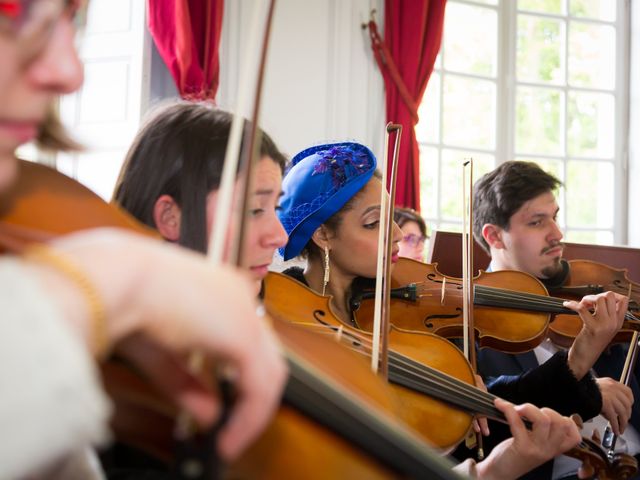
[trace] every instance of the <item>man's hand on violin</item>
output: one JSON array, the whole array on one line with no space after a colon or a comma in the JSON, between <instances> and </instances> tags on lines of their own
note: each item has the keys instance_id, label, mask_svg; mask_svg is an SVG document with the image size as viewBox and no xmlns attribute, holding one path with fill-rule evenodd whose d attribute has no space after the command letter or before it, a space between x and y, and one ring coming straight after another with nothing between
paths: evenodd
<instances>
[{"instance_id":1,"label":"man's hand on violin","mask_svg":"<svg viewBox=\"0 0 640 480\"><path fill-rule=\"evenodd\" d=\"M592 367L597 359L623 325L625 314L628 308L628 297L612 292L605 292L597 295L587 295L580 302L572 301L564 301L564 306L578 313L583 322L583 326L568 353L568 359L569 367L578 380L582 379Z\"/></svg>"},{"instance_id":2,"label":"man's hand on violin","mask_svg":"<svg viewBox=\"0 0 640 480\"><path fill-rule=\"evenodd\" d=\"M575 447L581 440L580 432L573 420L547 408L540 409L531 404L525 404L516 406L502 399L495 399L495 406L503 412L509 424L513 437L502 442L496 446L488 457L477 465L478 478L487 479L509 479L518 477L547 461ZM532 425L529 431L524 423L523 418L527 419Z\"/></svg>"},{"instance_id":3,"label":"man's hand on violin","mask_svg":"<svg viewBox=\"0 0 640 480\"><path fill-rule=\"evenodd\" d=\"M625 431L632 412L632 408L634 399L632 391L629 387L611 378L604 377L596 379L597 383L602 395L603 403L601 413L610 423L613 431L617 436Z\"/></svg>"}]
</instances>

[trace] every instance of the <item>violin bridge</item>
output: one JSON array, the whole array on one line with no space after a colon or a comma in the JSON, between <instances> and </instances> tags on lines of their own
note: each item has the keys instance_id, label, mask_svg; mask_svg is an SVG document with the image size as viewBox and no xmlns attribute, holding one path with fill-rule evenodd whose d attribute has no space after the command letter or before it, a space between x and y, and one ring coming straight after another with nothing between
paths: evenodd
<instances>
[{"instance_id":1,"label":"violin bridge","mask_svg":"<svg viewBox=\"0 0 640 480\"><path fill-rule=\"evenodd\" d=\"M441 306L444 306L446 290L446 277L443 277L443 279L441 289Z\"/></svg>"}]
</instances>

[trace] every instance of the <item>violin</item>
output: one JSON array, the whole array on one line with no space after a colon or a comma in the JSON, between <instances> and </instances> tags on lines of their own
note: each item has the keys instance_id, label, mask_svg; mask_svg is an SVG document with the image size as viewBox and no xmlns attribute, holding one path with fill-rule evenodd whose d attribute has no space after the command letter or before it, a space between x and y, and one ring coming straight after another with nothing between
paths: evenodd
<instances>
[{"instance_id":1,"label":"violin","mask_svg":"<svg viewBox=\"0 0 640 480\"><path fill-rule=\"evenodd\" d=\"M563 266L566 272L562 282L558 285L548 286L550 293L565 298L578 300L586 295L601 293L605 291L612 291L629 297L629 311L636 315L640 314L640 284L634 282L629 278L627 269L617 269L604 264L588 260L571 260L567 262L563 260ZM551 325L549 331L549 338L556 344L565 348L569 348L582 326L580 319L570 315L557 315ZM613 342L618 343L629 343L634 330L624 327L616 335Z\"/></svg>"},{"instance_id":2,"label":"violin","mask_svg":"<svg viewBox=\"0 0 640 480\"><path fill-rule=\"evenodd\" d=\"M495 272L481 272L474 280L474 321L479 347L486 347L509 353L519 353L529 351L539 345L547 336L552 314L567 314L580 321L575 312L563 306L564 298L551 297L540 280L523 272L506 270ZM442 274L437 269L437 264L428 264L401 257L392 272L392 295L391 320L397 327L408 330L434 333L447 338L461 337L462 333L462 285L460 279ZM366 291L355 295L351 303L355 323L364 330L370 331L373 308L370 292ZM623 328L626 332L640 330L640 321L630 312L626 312Z\"/></svg>"},{"instance_id":3,"label":"violin","mask_svg":"<svg viewBox=\"0 0 640 480\"><path fill-rule=\"evenodd\" d=\"M465 392L470 386L475 387L475 378L470 365L458 349L449 342L437 336L429 334L414 335L392 327L390 333L389 378L403 405L402 414L403 420L417 431L432 445L444 451L455 446L465 437L471 427L472 413L479 411L490 416L498 414L491 399L485 404L473 397L467 401L478 404L463 411L451 407L441 400L463 403ZM287 319L308 327L315 331L333 336L340 341L367 358L371 356L371 335L343 324L333 312L329 303L329 298L316 293L299 282L282 274L270 272L264 280L264 305L270 315ZM444 397L438 401L423 397L425 392L431 396L440 394ZM440 377L443 372L453 384L448 384ZM434 378L437 384L428 383ZM447 425L447 429L442 429L442 425ZM442 380L443 386L436 380Z\"/></svg>"},{"instance_id":4,"label":"violin","mask_svg":"<svg viewBox=\"0 0 640 480\"><path fill-rule=\"evenodd\" d=\"M495 396L475 387L475 381L470 364L457 347L436 335L403 331L392 326L389 337L390 348L388 372L390 384L395 384L394 392L400 396L402 419L432 444L441 449L457 445L469 431L472 414L479 414L498 421L505 422L503 414L494 407ZM320 295L296 280L279 273L270 272L264 280L264 306L272 316L285 318L325 335L329 335L365 357L371 356L371 335L341 322L331 309L330 298ZM600 478L630 478L637 470L637 463L634 458L624 454L616 454L610 458L596 442L584 438L580 445L565 454L582 461L585 468ZM432 397L416 405L416 394ZM405 409L413 411L410 415L402 414ZM442 425L448 428L443 431Z\"/></svg>"},{"instance_id":5,"label":"violin","mask_svg":"<svg viewBox=\"0 0 640 480\"><path fill-rule=\"evenodd\" d=\"M428 446L396 421L394 399L386 384L373 374L360 357L329 340L320 338L275 318L273 325L283 346L290 368L290 376L284 395L282 406L266 431L240 459L229 466L225 474L231 477L266 478L282 478L293 475L314 478L340 477L371 478L421 477L448 479L456 477L447 461L434 454ZM30 243L44 241L61 234L104 226L126 228L144 234L157 235L114 206L107 204L85 187L54 170L42 165L22 162L19 180L2 202L4 208L0 218L0 242L6 250L19 251ZM111 395L115 408L112 427L117 440L140 449L163 461L175 462L183 441L174 434L178 412L176 406L146 381L134 367L114 356L101 365L106 391ZM179 472L194 467L180 462L175 467ZM216 385L212 375L204 381Z\"/></svg>"},{"instance_id":6,"label":"violin","mask_svg":"<svg viewBox=\"0 0 640 480\"><path fill-rule=\"evenodd\" d=\"M160 235L154 230L142 224L125 212L115 206L108 206L102 199L80 183L44 165L26 161L18 161L19 176L13 186L0 196L0 253L7 250L18 252L30 243L49 241L57 236L94 228L108 227L121 228L144 235L160 239Z\"/></svg>"},{"instance_id":7,"label":"violin","mask_svg":"<svg viewBox=\"0 0 640 480\"><path fill-rule=\"evenodd\" d=\"M270 425L256 442L236 461L226 467L223 476L231 478L279 478L302 477L315 479L334 478L365 478L386 479L401 476L429 478L457 478L446 461L433 454L427 446L392 419L397 407L384 382L372 373L365 362L329 339L321 338L285 321L274 319L273 325L287 353L290 370L290 378L284 393L283 404ZM117 438L124 443L139 448L164 462L171 462L175 457L176 441L172 434L175 425L176 409L130 368L113 362L103 367L107 380L119 379L106 384L115 401L116 413L113 428Z\"/></svg>"}]
</instances>

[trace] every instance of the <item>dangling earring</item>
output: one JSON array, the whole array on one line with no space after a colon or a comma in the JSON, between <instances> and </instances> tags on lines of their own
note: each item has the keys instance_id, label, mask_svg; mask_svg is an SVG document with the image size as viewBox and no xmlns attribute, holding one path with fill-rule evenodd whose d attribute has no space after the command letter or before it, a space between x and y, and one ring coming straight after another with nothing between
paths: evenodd
<instances>
[{"instance_id":1,"label":"dangling earring","mask_svg":"<svg viewBox=\"0 0 640 480\"><path fill-rule=\"evenodd\" d=\"M325 244L324 249L324 271L323 284L322 293L323 297L325 294L327 284L328 285L330 277L329 253L329 250L327 246Z\"/></svg>"}]
</instances>

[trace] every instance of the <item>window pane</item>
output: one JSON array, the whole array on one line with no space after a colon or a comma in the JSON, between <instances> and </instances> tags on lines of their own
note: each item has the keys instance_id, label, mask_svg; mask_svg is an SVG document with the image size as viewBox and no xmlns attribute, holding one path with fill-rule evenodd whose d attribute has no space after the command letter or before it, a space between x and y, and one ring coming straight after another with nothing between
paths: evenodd
<instances>
[{"instance_id":1,"label":"window pane","mask_svg":"<svg viewBox=\"0 0 640 480\"><path fill-rule=\"evenodd\" d=\"M563 240L570 242L603 245L613 245L614 241L613 231L581 231L569 230Z\"/></svg>"},{"instance_id":2,"label":"window pane","mask_svg":"<svg viewBox=\"0 0 640 480\"><path fill-rule=\"evenodd\" d=\"M568 128L567 137L569 154L575 156L581 156L605 158L612 158L614 154L614 95L574 92L570 92L568 103Z\"/></svg>"},{"instance_id":3,"label":"window pane","mask_svg":"<svg viewBox=\"0 0 640 480\"><path fill-rule=\"evenodd\" d=\"M561 181L563 181L564 172L563 171L563 164L562 160L550 159L534 159L528 158L520 157L515 160L526 161L535 163L541 167L544 171L552 175Z\"/></svg>"},{"instance_id":4,"label":"window pane","mask_svg":"<svg viewBox=\"0 0 640 480\"><path fill-rule=\"evenodd\" d=\"M75 178L80 182L108 201L110 200L121 168L121 162L125 155L125 151L112 150L114 151L88 152L79 154L59 153L57 159L57 165L60 171Z\"/></svg>"},{"instance_id":5,"label":"window pane","mask_svg":"<svg viewBox=\"0 0 640 480\"><path fill-rule=\"evenodd\" d=\"M444 64L446 69L462 72L496 77L497 40L497 11L490 9L455 3L447 4L444 32Z\"/></svg>"},{"instance_id":6,"label":"window pane","mask_svg":"<svg viewBox=\"0 0 640 480\"><path fill-rule=\"evenodd\" d=\"M598 19L608 21L615 21L616 17L616 2L611 0L570 0L570 14L576 16L581 17Z\"/></svg>"},{"instance_id":7,"label":"window pane","mask_svg":"<svg viewBox=\"0 0 640 480\"><path fill-rule=\"evenodd\" d=\"M516 66L517 80L522 81L551 83L558 84L564 82L564 67L563 54L564 32L565 22L563 21L519 14L517 32L517 55Z\"/></svg>"},{"instance_id":8,"label":"window pane","mask_svg":"<svg viewBox=\"0 0 640 480\"><path fill-rule=\"evenodd\" d=\"M444 80L443 131L443 139L445 143L476 148L494 148L495 142L495 118L496 88L494 82L463 78L453 75L446 75Z\"/></svg>"},{"instance_id":9,"label":"window pane","mask_svg":"<svg viewBox=\"0 0 640 480\"><path fill-rule=\"evenodd\" d=\"M429 218L438 218L438 180L439 164L438 149L432 147L420 146L420 189L421 211L422 215Z\"/></svg>"},{"instance_id":10,"label":"window pane","mask_svg":"<svg viewBox=\"0 0 640 480\"><path fill-rule=\"evenodd\" d=\"M560 14L564 13L564 0L518 0L518 9L525 10L549 13Z\"/></svg>"},{"instance_id":11,"label":"window pane","mask_svg":"<svg viewBox=\"0 0 640 480\"><path fill-rule=\"evenodd\" d=\"M482 154L460 150L444 149L442 153L442 174L440 178L442 183L440 195L441 205L441 217L444 219L462 222L462 166L465 159L472 157L474 161L474 180L478 179L483 175L493 169L495 165L495 159L494 155Z\"/></svg>"},{"instance_id":12,"label":"window pane","mask_svg":"<svg viewBox=\"0 0 640 480\"><path fill-rule=\"evenodd\" d=\"M568 226L604 228L613 228L614 198L614 176L613 165L608 162L569 161L567 165L566 195L567 207L567 222Z\"/></svg>"},{"instance_id":13,"label":"window pane","mask_svg":"<svg viewBox=\"0 0 640 480\"><path fill-rule=\"evenodd\" d=\"M517 153L558 154L563 154L561 129L563 128L562 121L563 92L557 90L549 89L541 89L526 87L518 87L516 97L516 138L515 147Z\"/></svg>"},{"instance_id":14,"label":"window pane","mask_svg":"<svg viewBox=\"0 0 640 480\"><path fill-rule=\"evenodd\" d=\"M415 127L416 137L419 142L424 142L435 143L439 142L439 123L440 101L440 74L433 72L428 83L425 94L418 110L419 122Z\"/></svg>"},{"instance_id":15,"label":"window pane","mask_svg":"<svg viewBox=\"0 0 640 480\"><path fill-rule=\"evenodd\" d=\"M581 22L571 21L569 27L569 38L568 67L569 83L576 86L613 89L615 84L615 71L616 51L615 28L604 25L594 25Z\"/></svg>"}]
</instances>

